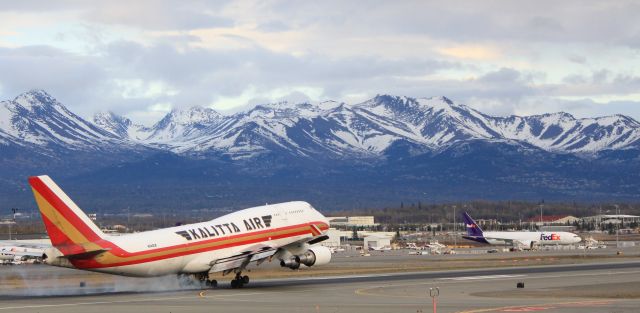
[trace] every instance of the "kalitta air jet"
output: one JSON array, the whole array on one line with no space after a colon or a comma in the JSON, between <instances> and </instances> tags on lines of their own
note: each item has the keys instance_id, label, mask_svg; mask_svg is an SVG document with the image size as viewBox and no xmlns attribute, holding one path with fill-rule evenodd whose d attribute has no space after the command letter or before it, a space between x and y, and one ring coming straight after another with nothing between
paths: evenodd
<instances>
[{"instance_id":1,"label":"kalitta air jet","mask_svg":"<svg viewBox=\"0 0 640 313\"><path fill-rule=\"evenodd\" d=\"M128 276L148 277L173 274L190 275L209 286L217 286L217 281L209 278L209 274L219 272L224 274L235 273L235 277L231 282L231 287L238 288L249 282L249 276L242 276L242 271L252 262L260 264L266 260L278 259L282 267L297 269L301 266L313 266L327 264L331 258L331 251L326 247L313 245L329 238L326 234L329 224L326 218L306 202L288 202L245 209L205 222L118 236L110 236L103 233L73 201L46 175L28 178L53 247L44 250L43 261L50 265Z\"/></svg>"},{"instance_id":2,"label":"kalitta air jet","mask_svg":"<svg viewBox=\"0 0 640 313\"><path fill-rule=\"evenodd\" d=\"M468 213L464 212L463 215L467 230L467 235L462 237L466 239L482 243L494 245L523 245L526 249L530 249L537 245L565 245L578 243L582 240L578 235L568 232L533 232L523 231L501 232L484 232L480 227L471 217Z\"/></svg>"}]
</instances>

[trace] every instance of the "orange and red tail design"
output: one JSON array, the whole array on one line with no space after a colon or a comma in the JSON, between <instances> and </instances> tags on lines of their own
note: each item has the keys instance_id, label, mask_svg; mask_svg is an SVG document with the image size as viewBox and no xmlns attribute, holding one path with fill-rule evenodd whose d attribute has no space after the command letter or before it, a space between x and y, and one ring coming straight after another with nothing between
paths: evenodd
<instances>
[{"instance_id":1,"label":"orange and red tail design","mask_svg":"<svg viewBox=\"0 0 640 313\"><path fill-rule=\"evenodd\" d=\"M29 177L29 182L33 190L34 196L40 211L47 231L53 245L66 255L85 251L96 242L104 238L104 234L100 230L78 206L52 181L50 177L44 175L40 176Z\"/></svg>"}]
</instances>

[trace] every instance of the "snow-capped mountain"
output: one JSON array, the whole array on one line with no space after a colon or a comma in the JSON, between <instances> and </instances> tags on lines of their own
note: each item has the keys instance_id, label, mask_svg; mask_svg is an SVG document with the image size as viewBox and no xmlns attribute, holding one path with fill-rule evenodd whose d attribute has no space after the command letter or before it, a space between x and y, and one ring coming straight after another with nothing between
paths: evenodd
<instances>
[{"instance_id":1,"label":"snow-capped mountain","mask_svg":"<svg viewBox=\"0 0 640 313\"><path fill-rule=\"evenodd\" d=\"M285 151L293 155L306 156L318 155L340 157L352 156L373 157L379 156L395 142L404 141L420 146L429 151L442 151L457 143L472 140L482 140L492 142L507 142L532 146L551 152L562 153L594 154L603 150L637 148L640 141L640 123L623 115L593 118L577 119L566 113L559 113L522 117L518 116L496 117L487 115L463 105L457 105L445 97L423 98L419 99L383 95L356 105L334 102L292 104L285 102L257 106L250 110L225 117L212 110L197 107L182 111L173 111L151 128L146 130L150 135L146 137L128 137L144 144L160 144L176 153L222 152L236 158L245 158L266 152Z\"/></svg>"},{"instance_id":2,"label":"snow-capped mountain","mask_svg":"<svg viewBox=\"0 0 640 313\"><path fill-rule=\"evenodd\" d=\"M459 143L474 140L490 142L506 142L556 153L592 155L601 151L640 148L640 123L624 115L578 119L566 113L557 113L522 117L518 116L498 117L488 115L463 105L459 105L444 97L414 98L383 95L355 105L330 101L318 103L279 103L259 105L247 111L231 115L222 115L212 109L200 107L172 111L151 127L145 127L111 112L95 114L92 123L74 114L44 91L34 90L21 95L13 100L0 103L0 143L30 144L44 146L53 144L74 149L88 149L107 144L153 147L177 153L221 153L236 159L244 159L266 153L286 153L293 156L343 158L362 157L369 158L382 156L394 143L407 142L425 151L438 152Z\"/></svg>"},{"instance_id":3,"label":"snow-capped mountain","mask_svg":"<svg viewBox=\"0 0 640 313\"><path fill-rule=\"evenodd\" d=\"M151 127L149 136L143 141L150 143L173 143L177 144L182 141L188 140L201 135L201 131L206 128L215 126L221 119L221 115L212 109L197 106L184 110L173 110L169 113L161 120Z\"/></svg>"},{"instance_id":4,"label":"snow-capped mountain","mask_svg":"<svg viewBox=\"0 0 640 313\"><path fill-rule=\"evenodd\" d=\"M91 149L98 149L101 145L124 144L112 134L74 114L63 105L44 91L38 90L33 90L17 97L13 100L0 102L0 133L6 144L16 144L22 146L33 146L53 148L62 146L72 150Z\"/></svg>"},{"instance_id":5,"label":"snow-capped mountain","mask_svg":"<svg viewBox=\"0 0 640 313\"><path fill-rule=\"evenodd\" d=\"M352 204L377 206L405 199L458 201L460 197L490 199L554 199L640 200L640 122L622 115L578 119L566 113L500 117L488 115L443 97L415 98L381 95L357 105L330 101L317 103L277 103L261 105L232 115L222 115L210 109L198 107L172 111L149 128L114 113L98 113L90 122L73 113L44 91L34 90L0 104L0 205L32 205L33 200L25 189L25 177L44 173L67 179L92 197L101 197L104 208L127 207L133 202L151 209L159 207L209 207L212 199L200 196L214 191L221 195L219 205L256 204L302 198L336 207Z\"/></svg>"},{"instance_id":6,"label":"snow-capped mountain","mask_svg":"<svg viewBox=\"0 0 640 313\"><path fill-rule=\"evenodd\" d=\"M133 123L130 119L116 114L112 112L100 112L93 116L93 121L97 126L119 138L120 139L138 141L146 140L150 134L150 129L142 125Z\"/></svg>"},{"instance_id":7,"label":"snow-capped mountain","mask_svg":"<svg viewBox=\"0 0 640 313\"><path fill-rule=\"evenodd\" d=\"M513 116L505 118L492 117L486 121L502 136L509 139L523 141L548 151L570 153L594 153L604 150L613 150L631 148L637 148L640 141L640 123L632 118L622 115L616 115L603 117L576 119L572 115L563 112L559 113L539 115L524 117Z\"/></svg>"}]
</instances>

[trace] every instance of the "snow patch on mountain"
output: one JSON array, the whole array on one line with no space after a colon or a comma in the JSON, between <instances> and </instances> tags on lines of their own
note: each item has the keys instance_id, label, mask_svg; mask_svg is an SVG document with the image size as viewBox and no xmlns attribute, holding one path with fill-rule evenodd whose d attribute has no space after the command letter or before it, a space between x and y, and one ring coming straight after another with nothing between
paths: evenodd
<instances>
[{"instance_id":1,"label":"snow patch on mountain","mask_svg":"<svg viewBox=\"0 0 640 313\"><path fill-rule=\"evenodd\" d=\"M112 134L72 113L62 104L42 90L32 90L17 97L12 101L3 101L0 106L0 112L3 116L0 120L0 131L8 135L12 143L19 145L54 146L62 146L72 150L85 149L98 149L107 144L123 144Z\"/></svg>"},{"instance_id":2,"label":"snow patch on mountain","mask_svg":"<svg viewBox=\"0 0 640 313\"><path fill-rule=\"evenodd\" d=\"M550 152L591 155L604 150L640 148L640 122L623 115L578 119L564 112L543 115L498 117L485 114L461 104L457 104L445 97L416 98L381 95L354 105L332 101L295 103L283 102L259 105L249 110L231 115L222 115L210 108L198 107L172 111L150 128L136 124L128 118L109 112L95 114L92 123L77 116L44 91L34 90L21 95L11 101L0 102L0 143L31 144L44 146L54 144L76 149L90 148L107 144L154 147L180 153L196 154L207 153L222 153L236 159L244 159L267 153L285 153L296 156L342 158L380 157L396 142L407 142L414 146L424 147L424 151L443 151L458 143L475 140L491 142L506 142L526 148L533 146Z\"/></svg>"}]
</instances>

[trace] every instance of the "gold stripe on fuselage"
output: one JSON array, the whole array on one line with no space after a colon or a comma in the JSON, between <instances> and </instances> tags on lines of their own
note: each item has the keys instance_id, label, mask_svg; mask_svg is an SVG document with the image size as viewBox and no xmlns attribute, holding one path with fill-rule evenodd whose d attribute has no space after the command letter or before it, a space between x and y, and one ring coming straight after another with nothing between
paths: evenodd
<instances>
[{"instance_id":1,"label":"gold stripe on fuselage","mask_svg":"<svg viewBox=\"0 0 640 313\"><path fill-rule=\"evenodd\" d=\"M235 238L223 239L210 242L203 242L203 243L191 246L177 246L171 249L161 251L145 253L131 256L119 256L110 251L101 254L94 259L103 265L109 265L123 263L134 262L146 259L159 258L173 254L184 254L188 255L192 252L203 249L208 251L213 250L217 247L248 241L252 241L263 238L278 237L285 237L290 234L306 231L308 230L308 226L303 225L294 228L283 230L274 231L266 233L243 235Z\"/></svg>"}]
</instances>

